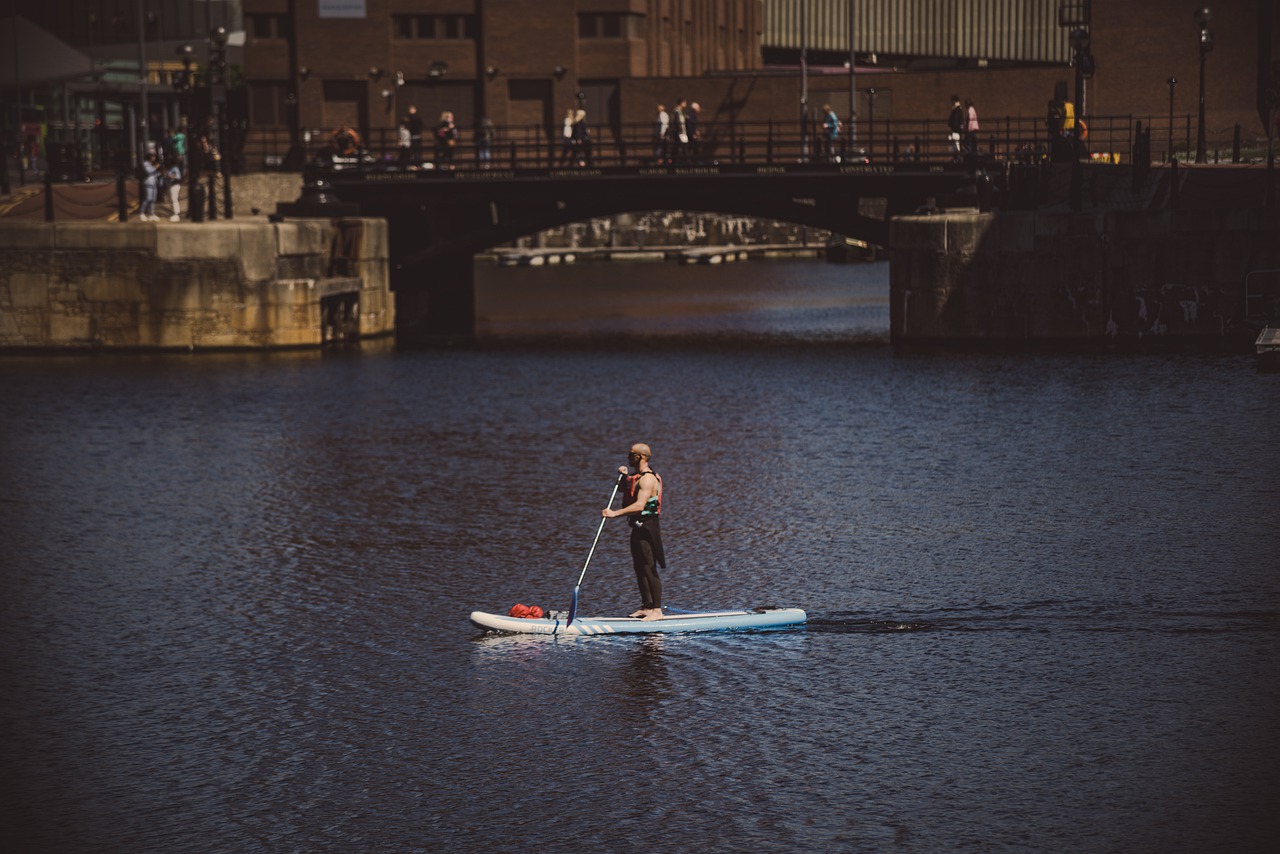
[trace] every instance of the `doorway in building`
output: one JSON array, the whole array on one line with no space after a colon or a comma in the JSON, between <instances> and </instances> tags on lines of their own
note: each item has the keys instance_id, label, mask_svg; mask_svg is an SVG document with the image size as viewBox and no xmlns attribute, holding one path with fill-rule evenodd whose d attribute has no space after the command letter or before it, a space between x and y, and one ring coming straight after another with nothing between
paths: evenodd
<instances>
[{"instance_id":1,"label":"doorway in building","mask_svg":"<svg viewBox=\"0 0 1280 854\"><path fill-rule=\"evenodd\" d=\"M508 121L513 142L518 146L527 150L536 151L552 144L553 109L552 84L550 80L516 80L509 80L509 110Z\"/></svg>"}]
</instances>

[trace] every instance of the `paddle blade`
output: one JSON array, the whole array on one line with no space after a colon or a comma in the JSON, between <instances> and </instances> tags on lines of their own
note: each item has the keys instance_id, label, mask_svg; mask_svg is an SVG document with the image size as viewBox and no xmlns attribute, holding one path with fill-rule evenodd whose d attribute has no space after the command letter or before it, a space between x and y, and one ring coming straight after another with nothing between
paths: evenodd
<instances>
[{"instance_id":1,"label":"paddle blade","mask_svg":"<svg viewBox=\"0 0 1280 854\"><path fill-rule=\"evenodd\" d=\"M570 626L575 618L578 605L579 587L575 586L566 624L566 629Z\"/></svg>"}]
</instances>

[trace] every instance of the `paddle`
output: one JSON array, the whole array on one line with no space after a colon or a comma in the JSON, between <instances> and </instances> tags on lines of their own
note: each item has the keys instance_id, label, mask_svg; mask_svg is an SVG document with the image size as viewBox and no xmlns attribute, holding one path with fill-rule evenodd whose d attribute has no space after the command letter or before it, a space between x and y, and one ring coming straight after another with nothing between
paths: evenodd
<instances>
[{"instance_id":1,"label":"paddle","mask_svg":"<svg viewBox=\"0 0 1280 854\"><path fill-rule=\"evenodd\" d=\"M578 580L574 587L572 601L566 624L566 629L570 626L575 618L579 599L580 586L603 529L607 517L602 517L596 535ZM626 475L622 473L616 480L608 502L606 506L611 506L619 486Z\"/></svg>"}]
</instances>

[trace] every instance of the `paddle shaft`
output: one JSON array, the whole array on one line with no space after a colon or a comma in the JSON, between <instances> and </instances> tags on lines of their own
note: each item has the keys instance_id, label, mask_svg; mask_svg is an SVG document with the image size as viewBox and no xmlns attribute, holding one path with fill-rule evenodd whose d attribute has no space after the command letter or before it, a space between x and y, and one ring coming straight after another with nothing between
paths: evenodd
<instances>
[{"instance_id":1,"label":"paddle shaft","mask_svg":"<svg viewBox=\"0 0 1280 854\"><path fill-rule=\"evenodd\" d=\"M590 562L607 518L602 516L598 529L585 563L575 587L575 592L580 585ZM613 490L606 506L611 506L618 490L624 476L620 476L615 482Z\"/></svg>"},{"instance_id":2,"label":"paddle shaft","mask_svg":"<svg viewBox=\"0 0 1280 854\"><path fill-rule=\"evenodd\" d=\"M573 591L573 596L566 626L571 625L576 614L578 602L580 586L584 577L603 529L604 524L607 518L603 514L590 550L579 577ZM625 475L620 475L615 481L614 486L606 506L611 506L621 483Z\"/></svg>"}]
</instances>

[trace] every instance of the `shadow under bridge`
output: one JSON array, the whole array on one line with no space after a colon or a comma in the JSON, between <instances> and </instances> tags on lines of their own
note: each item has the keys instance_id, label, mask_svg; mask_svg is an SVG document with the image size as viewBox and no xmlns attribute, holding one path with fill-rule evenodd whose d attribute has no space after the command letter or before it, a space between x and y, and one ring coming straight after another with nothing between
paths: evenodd
<instances>
[{"instance_id":1,"label":"shadow under bridge","mask_svg":"<svg viewBox=\"0 0 1280 854\"><path fill-rule=\"evenodd\" d=\"M396 296L397 342L404 344L475 334L474 256L477 252L556 226L629 212L680 210L753 217L816 227L883 247L888 245L889 218L929 205L974 204L974 174L960 169L867 164L739 166L731 165L445 171L419 170L324 169L307 173L302 199L279 209L286 216L360 215L384 218L388 221L391 286Z\"/></svg>"}]
</instances>

